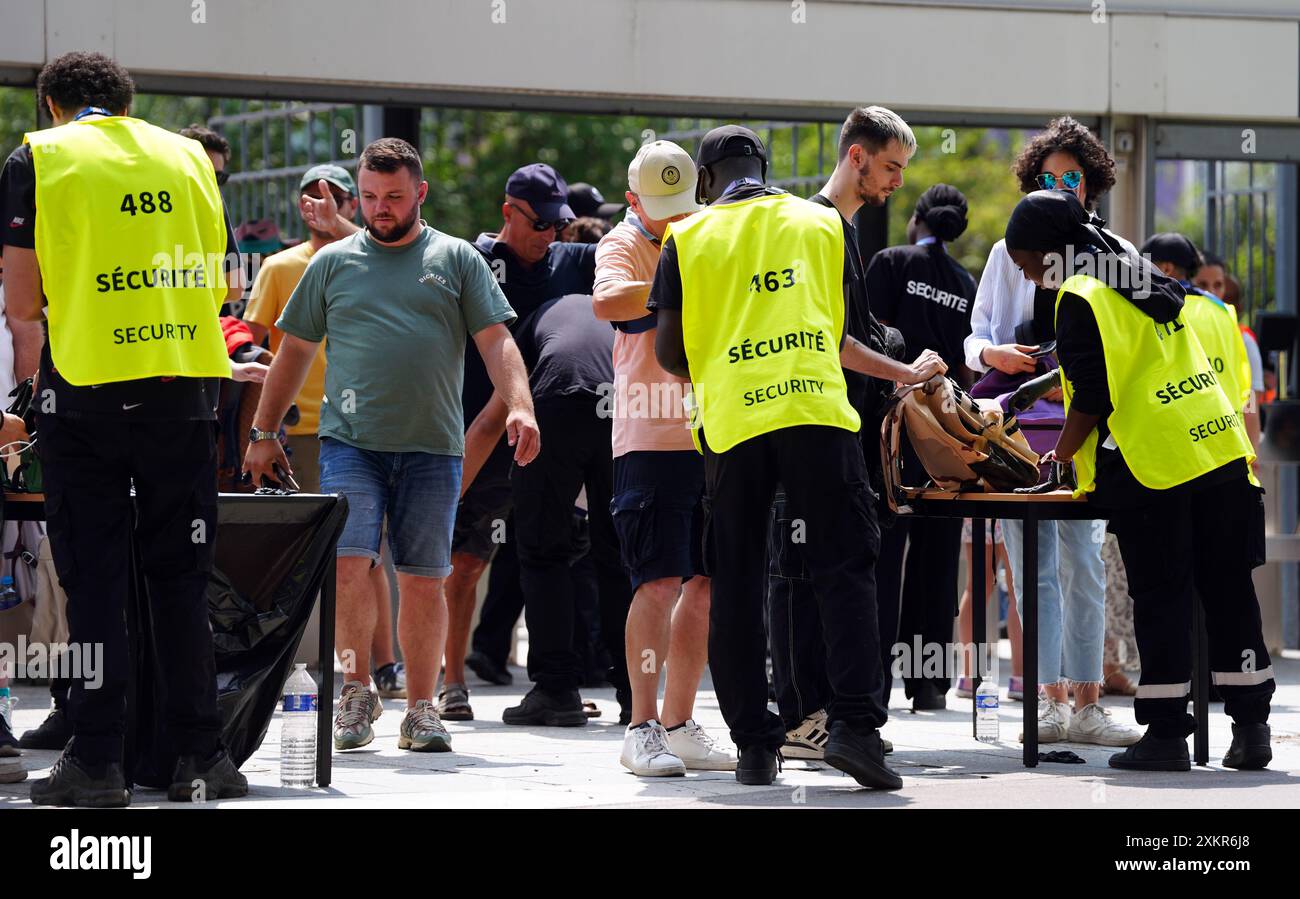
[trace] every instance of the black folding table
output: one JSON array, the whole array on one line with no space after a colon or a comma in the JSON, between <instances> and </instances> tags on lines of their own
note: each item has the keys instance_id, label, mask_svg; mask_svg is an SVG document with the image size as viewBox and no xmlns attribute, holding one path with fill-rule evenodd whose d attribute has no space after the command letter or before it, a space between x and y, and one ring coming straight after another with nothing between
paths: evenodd
<instances>
[{"instance_id":1,"label":"black folding table","mask_svg":"<svg viewBox=\"0 0 1300 899\"><path fill-rule=\"evenodd\" d=\"M985 566L981 549L985 544L985 528L987 519L1016 519L1024 525L1022 568L1017 585L1022 622L1025 699L1023 762L1027 768L1038 765L1038 746L1036 720L1038 649L1038 561L1037 528L1040 521L1065 520L1093 520L1099 512L1084 499L1074 499L1067 489L1040 494L988 493L979 492L957 493L934 488L923 489L904 488L898 513L918 517L972 519L971 591L972 599L972 628L977 662L974 673L974 689L981 683L979 663L986 655L986 601ZM1208 765L1208 644L1199 601L1193 609L1194 666L1192 694L1196 727L1194 742L1195 764ZM972 703L972 726L975 731L977 711Z\"/></svg>"}]
</instances>

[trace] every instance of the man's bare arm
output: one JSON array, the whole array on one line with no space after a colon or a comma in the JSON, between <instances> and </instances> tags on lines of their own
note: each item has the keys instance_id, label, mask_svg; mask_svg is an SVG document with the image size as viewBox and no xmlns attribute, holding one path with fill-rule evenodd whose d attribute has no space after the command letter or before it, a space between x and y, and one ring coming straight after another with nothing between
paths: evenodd
<instances>
[{"instance_id":1,"label":"man's bare arm","mask_svg":"<svg viewBox=\"0 0 1300 899\"><path fill-rule=\"evenodd\" d=\"M646 306L652 282L644 281L609 281L597 286L593 298L594 315L598 319L608 321L632 321L643 317L649 313Z\"/></svg>"},{"instance_id":2,"label":"man's bare arm","mask_svg":"<svg viewBox=\"0 0 1300 899\"><path fill-rule=\"evenodd\" d=\"M44 300L41 273L34 249L6 246L4 252L4 270L6 313L10 318L27 322L40 322L44 317Z\"/></svg>"},{"instance_id":3,"label":"man's bare arm","mask_svg":"<svg viewBox=\"0 0 1300 899\"><path fill-rule=\"evenodd\" d=\"M527 371L517 346L505 325L498 322L478 332L473 337L497 394L507 410L505 426L509 444L515 447L515 462L526 466L540 451L540 440L534 413Z\"/></svg>"}]
</instances>

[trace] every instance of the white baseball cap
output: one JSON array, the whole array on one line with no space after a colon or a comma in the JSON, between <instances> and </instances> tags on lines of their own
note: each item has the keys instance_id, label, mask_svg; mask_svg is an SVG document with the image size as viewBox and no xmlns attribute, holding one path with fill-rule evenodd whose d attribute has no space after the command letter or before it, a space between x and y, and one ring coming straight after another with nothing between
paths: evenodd
<instances>
[{"instance_id":1,"label":"white baseball cap","mask_svg":"<svg viewBox=\"0 0 1300 899\"><path fill-rule=\"evenodd\" d=\"M697 212L702 208L695 200L697 174L693 159L682 147L670 141L658 140L642 146L629 166L628 173L629 190L638 196L646 214L652 219L663 221L679 215Z\"/></svg>"}]
</instances>

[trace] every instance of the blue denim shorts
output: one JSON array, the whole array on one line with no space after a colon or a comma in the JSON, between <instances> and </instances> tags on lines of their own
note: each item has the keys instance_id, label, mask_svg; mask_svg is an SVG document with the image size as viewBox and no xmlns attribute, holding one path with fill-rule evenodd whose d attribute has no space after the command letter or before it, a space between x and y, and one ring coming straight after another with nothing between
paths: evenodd
<instances>
[{"instance_id":1,"label":"blue denim shorts","mask_svg":"<svg viewBox=\"0 0 1300 899\"><path fill-rule=\"evenodd\" d=\"M337 548L337 556L364 556L377 563L385 516L388 524L388 541L396 571L426 577L447 577L451 572L451 536L460 491L462 457L416 452L384 452L360 449L335 438L326 437L321 439L320 458L321 491L345 496L349 506L347 520Z\"/></svg>"}]
</instances>

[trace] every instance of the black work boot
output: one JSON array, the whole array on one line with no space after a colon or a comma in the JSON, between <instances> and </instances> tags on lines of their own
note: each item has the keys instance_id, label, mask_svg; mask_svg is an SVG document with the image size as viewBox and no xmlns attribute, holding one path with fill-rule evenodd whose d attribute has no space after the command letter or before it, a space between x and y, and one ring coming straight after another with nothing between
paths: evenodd
<instances>
[{"instance_id":1,"label":"black work boot","mask_svg":"<svg viewBox=\"0 0 1300 899\"><path fill-rule=\"evenodd\" d=\"M772 784L775 780L780 769L780 757L777 751L760 745L739 748L739 758L736 770L736 779L740 784L764 786Z\"/></svg>"},{"instance_id":2,"label":"black work boot","mask_svg":"<svg viewBox=\"0 0 1300 899\"><path fill-rule=\"evenodd\" d=\"M916 683L914 694L912 698L913 711L937 711L946 709L946 693L941 691L937 685L929 681L922 680Z\"/></svg>"},{"instance_id":3,"label":"black work boot","mask_svg":"<svg viewBox=\"0 0 1300 899\"><path fill-rule=\"evenodd\" d=\"M25 731L19 741L19 747L26 749L36 749L59 750L63 749L72 735L71 723L64 709L56 706L36 729Z\"/></svg>"},{"instance_id":4,"label":"black work boot","mask_svg":"<svg viewBox=\"0 0 1300 899\"><path fill-rule=\"evenodd\" d=\"M513 674L505 667L498 664L484 653L477 651L472 651L466 656L465 663L477 676L490 683L501 686L513 684Z\"/></svg>"},{"instance_id":5,"label":"black work boot","mask_svg":"<svg viewBox=\"0 0 1300 899\"><path fill-rule=\"evenodd\" d=\"M175 802L204 801L247 796L248 784L246 777L237 769L224 746L208 759L202 759L197 755L182 755L178 760L172 775L172 782L168 789L168 800Z\"/></svg>"},{"instance_id":6,"label":"black work boot","mask_svg":"<svg viewBox=\"0 0 1300 899\"><path fill-rule=\"evenodd\" d=\"M1114 754L1109 758L1109 766L1118 769L1149 771L1172 771L1183 772L1191 770L1191 762L1185 737L1155 737L1148 731L1139 742L1130 746L1122 752Z\"/></svg>"},{"instance_id":7,"label":"black work boot","mask_svg":"<svg viewBox=\"0 0 1300 899\"><path fill-rule=\"evenodd\" d=\"M518 705L505 709L502 721L509 725L535 725L573 727L585 726L588 722L578 690L552 692L535 685Z\"/></svg>"},{"instance_id":8,"label":"black work boot","mask_svg":"<svg viewBox=\"0 0 1300 899\"><path fill-rule=\"evenodd\" d=\"M825 761L832 766L848 774L863 786L875 789L890 790L900 789L903 785L902 778L885 763L883 743L878 731L874 728L866 732L854 731L846 721L837 721L831 726L830 735L825 747Z\"/></svg>"},{"instance_id":9,"label":"black work boot","mask_svg":"<svg viewBox=\"0 0 1300 899\"><path fill-rule=\"evenodd\" d=\"M1223 759L1223 766L1243 770L1260 770L1266 768L1272 759L1270 740L1271 731L1268 723L1242 724L1232 723L1233 741Z\"/></svg>"},{"instance_id":10,"label":"black work boot","mask_svg":"<svg viewBox=\"0 0 1300 899\"><path fill-rule=\"evenodd\" d=\"M122 763L112 762L95 765L84 764L65 749L51 769L49 776L33 782L30 789L30 798L33 805L51 805L89 807L124 807L130 804L130 794L126 787Z\"/></svg>"}]
</instances>

